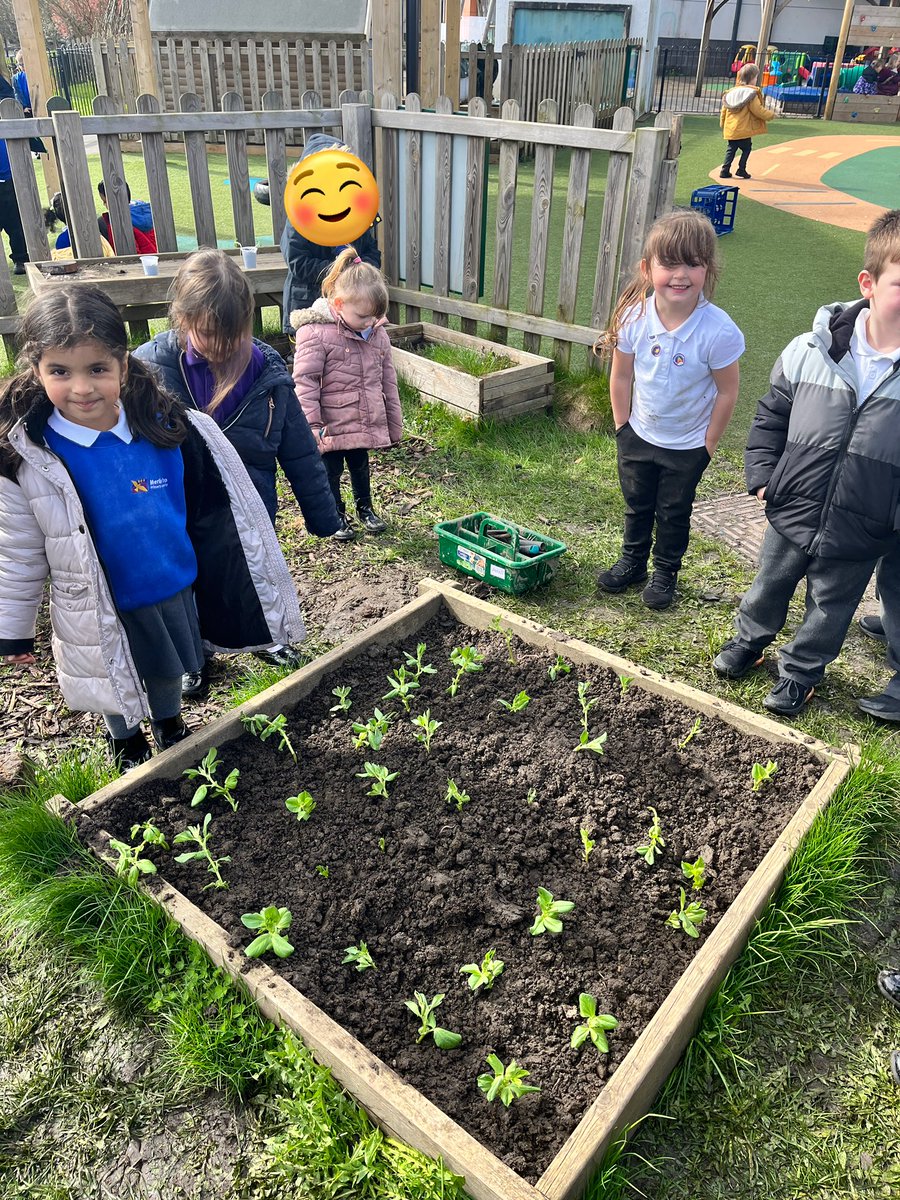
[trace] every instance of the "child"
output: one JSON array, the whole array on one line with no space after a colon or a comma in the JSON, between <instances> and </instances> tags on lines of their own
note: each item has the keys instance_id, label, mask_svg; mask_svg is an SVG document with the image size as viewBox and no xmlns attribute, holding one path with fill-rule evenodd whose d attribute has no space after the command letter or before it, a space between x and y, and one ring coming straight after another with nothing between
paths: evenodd
<instances>
[{"instance_id":1,"label":"child","mask_svg":"<svg viewBox=\"0 0 900 1200\"><path fill-rule=\"evenodd\" d=\"M739 359L744 349L743 335L727 314L710 303L718 275L716 235L707 217L693 211L674 211L651 226L639 265L616 305L609 328L598 341L598 347L611 354L610 393L616 432L619 479L625 502L623 549L617 562L597 576L598 589L615 594L645 581L655 521L654 572L642 595L643 604L652 609L667 609L675 599L677 575L689 540L691 509L696 488L732 415L739 389Z\"/></svg>"},{"instance_id":2,"label":"child","mask_svg":"<svg viewBox=\"0 0 900 1200\"><path fill-rule=\"evenodd\" d=\"M736 86L724 94L720 115L720 122L727 147L719 178L726 179L731 177L731 164L736 154L740 151L740 162L734 174L739 178L750 179L747 169L747 164L752 147L752 136L766 132L768 122L778 115L776 111L765 107L760 89L757 85L759 74L758 66L754 63L747 63L738 72Z\"/></svg>"},{"instance_id":3,"label":"child","mask_svg":"<svg viewBox=\"0 0 900 1200\"><path fill-rule=\"evenodd\" d=\"M877 95L897 96L900 91L900 74L898 70L900 66L900 54L892 53L883 69L878 74L876 89Z\"/></svg>"},{"instance_id":4,"label":"child","mask_svg":"<svg viewBox=\"0 0 900 1200\"><path fill-rule=\"evenodd\" d=\"M126 182L126 192L128 200L136 251L137 255L148 254L156 254L158 249L151 208L148 201L132 200L130 189ZM109 211L104 211L98 219L98 227L102 238L106 239L115 249L115 243ZM99 180L97 187L98 193L104 206L107 204L104 180Z\"/></svg>"},{"instance_id":5,"label":"child","mask_svg":"<svg viewBox=\"0 0 900 1200\"><path fill-rule=\"evenodd\" d=\"M879 57L867 64L853 87L853 93L861 95L877 95L879 77L884 67L884 60Z\"/></svg>"},{"instance_id":6,"label":"child","mask_svg":"<svg viewBox=\"0 0 900 1200\"><path fill-rule=\"evenodd\" d=\"M0 656L8 664L33 663L35 620L48 573L53 650L62 691L70 708L103 713L114 758L124 770L151 755L140 724L149 709L154 742L163 750L189 735L180 713L182 673L199 669L206 643L236 651L304 635L295 591L264 508L232 449L210 417L188 411L161 391L143 365L128 354L126 328L116 305L97 287L73 286L35 298L24 316L20 333L23 368L7 383L0 398Z\"/></svg>"},{"instance_id":7,"label":"child","mask_svg":"<svg viewBox=\"0 0 900 1200\"><path fill-rule=\"evenodd\" d=\"M286 333L293 334L290 317L294 311L309 307L320 297L322 280L333 264L334 260L344 247L321 246L308 240L287 221L281 234L280 247L288 268L283 297L283 328ZM357 242L357 252L363 262L380 269L381 259L373 229L369 229ZM343 147L343 143L332 135L317 133L309 137L301 158L335 147Z\"/></svg>"},{"instance_id":8,"label":"child","mask_svg":"<svg viewBox=\"0 0 900 1200\"><path fill-rule=\"evenodd\" d=\"M748 491L765 504L769 524L760 553L759 573L742 601L736 619L736 636L725 644L712 665L720 676L738 680L763 661L763 651L783 627L797 583L806 578L806 613L792 641L779 653L779 681L762 702L769 711L792 718L802 710L842 645L848 627L879 557L879 580L887 640L900 648L900 573L897 569L897 532L900 527L900 426L896 420L900 398L900 209L881 215L869 231L859 283L863 301L828 304L819 310L811 331L792 340L774 366L769 392L761 399L748 439L744 465ZM892 701L888 693L859 702L864 711L883 716L879 709Z\"/></svg>"},{"instance_id":9,"label":"child","mask_svg":"<svg viewBox=\"0 0 900 1200\"><path fill-rule=\"evenodd\" d=\"M51 260L70 260L74 258L70 235L67 225L68 220L61 192L56 192L51 199L50 206L44 210L44 223L50 233L54 233L58 224L62 223L63 228L56 238L51 251ZM104 257L115 257L115 252L105 237L101 236L101 246Z\"/></svg>"},{"instance_id":10,"label":"child","mask_svg":"<svg viewBox=\"0 0 900 1200\"><path fill-rule=\"evenodd\" d=\"M149 365L165 389L189 407L209 414L235 448L262 500L274 526L277 508L276 468L280 464L299 504L309 533L322 537L333 535L341 524L312 433L297 402L293 382L279 354L265 342L252 338L253 292L237 261L220 250L204 249L190 256L174 278L170 310L171 330L158 334L134 354ZM300 658L289 646L278 646L264 656L278 665L297 666ZM208 680L208 664L184 683L184 695L193 696L203 691Z\"/></svg>"},{"instance_id":11,"label":"child","mask_svg":"<svg viewBox=\"0 0 900 1200\"><path fill-rule=\"evenodd\" d=\"M402 436L402 416L390 342L385 331L388 291L383 277L375 266L362 262L352 245L339 254L322 285L322 297L312 307L291 314L291 324L298 330L293 376L302 408L317 439L341 521L336 540L349 541L355 537L341 494L341 478L346 460L358 517L366 530L377 535L387 528L372 506L368 450L398 443Z\"/></svg>"}]
</instances>

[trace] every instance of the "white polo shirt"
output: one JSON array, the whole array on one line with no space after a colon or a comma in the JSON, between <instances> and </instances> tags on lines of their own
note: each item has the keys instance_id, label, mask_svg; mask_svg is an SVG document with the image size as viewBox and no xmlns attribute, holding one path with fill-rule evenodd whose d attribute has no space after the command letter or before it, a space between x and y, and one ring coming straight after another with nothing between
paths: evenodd
<instances>
[{"instance_id":1,"label":"white polo shirt","mask_svg":"<svg viewBox=\"0 0 900 1200\"><path fill-rule=\"evenodd\" d=\"M900 347L895 348L889 352L875 350L868 341L867 330L870 308L863 308L857 316L850 344L850 353L856 370L858 381L857 406L861 405L876 391L878 386L887 375L893 372Z\"/></svg>"},{"instance_id":2,"label":"white polo shirt","mask_svg":"<svg viewBox=\"0 0 900 1200\"><path fill-rule=\"evenodd\" d=\"M634 385L629 423L634 432L651 444L672 449L695 449L703 446L716 395L716 385L711 372L729 366L740 358L746 346L743 335L731 318L721 309L703 298L683 324L673 331L666 330L657 313L654 295L647 298L644 314L637 304L626 313L618 337L618 349L634 356Z\"/></svg>"}]
</instances>

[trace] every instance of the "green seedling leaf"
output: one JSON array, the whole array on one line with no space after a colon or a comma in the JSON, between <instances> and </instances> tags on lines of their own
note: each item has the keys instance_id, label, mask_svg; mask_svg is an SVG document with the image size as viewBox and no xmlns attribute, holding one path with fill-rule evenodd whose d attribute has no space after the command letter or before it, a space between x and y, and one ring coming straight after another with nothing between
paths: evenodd
<instances>
[{"instance_id":1,"label":"green seedling leaf","mask_svg":"<svg viewBox=\"0 0 900 1200\"><path fill-rule=\"evenodd\" d=\"M214 877L212 881L204 886L204 890L210 887L224 889L229 886L221 874L221 865L232 862L230 856L224 856L218 859L214 858L209 847L209 841L211 830L211 814L206 812L202 826L190 826L173 837L173 844L195 843L199 849L185 852L175 857L176 862L182 864L193 861L206 861L207 869Z\"/></svg>"},{"instance_id":2,"label":"green seedling leaf","mask_svg":"<svg viewBox=\"0 0 900 1200\"><path fill-rule=\"evenodd\" d=\"M461 1035L437 1026L434 1012L443 1002L445 993L436 994L429 1002L423 993L416 991L412 1000L405 1000L404 1004L420 1021L417 1042L421 1043L427 1036L431 1035L437 1047L443 1050L449 1050L458 1047L462 1040Z\"/></svg>"},{"instance_id":3,"label":"green seedling leaf","mask_svg":"<svg viewBox=\"0 0 900 1200\"><path fill-rule=\"evenodd\" d=\"M518 1066L515 1060L511 1060L507 1068L495 1054L489 1054L486 1060L492 1072L479 1075L477 1081L479 1089L484 1093L489 1103L499 1098L507 1109L516 1100L527 1094L541 1092L539 1087L525 1084L523 1080L530 1074L527 1070Z\"/></svg>"},{"instance_id":4,"label":"green seedling leaf","mask_svg":"<svg viewBox=\"0 0 900 1200\"><path fill-rule=\"evenodd\" d=\"M758 792L765 784L778 771L778 763L770 760L764 766L760 763L754 763L751 770L752 792Z\"/></svg>"},{"instance_id":5,"label":"green seedling leaf","mask_svg":"<svg viewBox=\"0 0 900 1200\"><path fill-rule=\"evenodd\" d=\"M681 862L681 868L684 876L692 881L692 890L701 890L706 880L705 871L706 865L702 856L698 856L697 860L693 863L685 862Z\"/></svg>"},{"instance_id":6,"label":"green seedling leaf","mask_svg":"<svg viewBox=\"0 0 900 1200\"><path fill-rule=\"evenodd\" d=\"M284 714L280 714L270 720L266 714L261 713L251 716L240 717L242 724L263 742L276 734L279 739L278 750L287 750L296 763L298 757L286 732L287 719Z\"/></svg>"},{"instance_id":7,"label":"green seedling leaf","mask_svg":"<svg viewBox=\"0 0 900 1200\"><path fill-rule=\"evenodd\" d=\"M419 643L416 648L416 652L415 656L406 653L405 658L405 665L410 674L418 681L422 675L429 675L436 674L437 670L429 663L424 663L424 657L427 648L425 643Z\"/></svg>"},{"instance_id":8,"label":"green seedling leaf","mask_svg":"<svg viewBox=\"0 0 900 1200\"><path fill-rule=\"evenodd\" d=\"M424 713L420 714L412 719L412 723L415 728L414 738L424 744L426 751L430 753L432 739L437 730L444 724L431 718L430 709L426 709Z\"/></svg>"},{"instance_id":9,"label":"green seedling leaf","mask_svg":"<svg viewBox=\"0 0 900 1200\"><path fill-rule=\"evenodd\" d=\"M375 751L379 750L393 718L393 713L385 714L376 707L373 715L364 723L355 722L351 727L356 736L355 745L358 750L365 744Z\"/></svg>"},{"instance_id":10,"label":"green seedling leaf","mask_svg":"<svg viewBox=\"0 0 900 1200\"><path fill-rule=\"evenodd\" d=\"M398 776L399 772L389 772L387 767L365 761L363 772L357 773L358 778L368 779L372 781L367 795L388 797L387 784Z\"/></svg>"},{"instance_id":11,"label":"green seedling leaf","mask_svg":"<svg viewBox=\"0 0 900 1200\"><path fill-rule=\"evenodd\" d=\"M524 690L518 693L512 701L507 701L501 698L497 698L497 703L511 713L518 713L524 710L530 702L530 698Z\"/></svg>"},{"instance_id":12,"label":"green seedling leaf","mask_svg":"<svg viewBox=\"0 0 900 1200\"><path fill-rule=\"evenodd\" d=\"M599 1053L608 1053L609 1049L606 1033L618 1027L618 1021L609 1014L597 1014L596 998L588 993L581 993L579 997L579 1013L585 1022L574 1029L571 1039L571 1047L577 1049L589 1038Z\"/></svg>"},{"instance_id":13,"label":"green seedling leaf","mask_svg":"<svg viewBox=\"0 0 900 1200\"><path fill-rule=\"evenodd\" d=\"M572 669L572 665L565 660L562 656L557 655L554 663L550 665L547 672L550 680L554 682L558 679L560 675L568 675Z\"/></svg>"},{"instance_id":14,"label":"green seedling leaf","mask_svg":"<svg viewBox=\"0 0 900 1200\"><path fill-rule=\"evenodd\" d=\"M337 686L332 689L332 693L337 699L337 703L328 710L333 713L345 713L349 712L351 705L350 695L352 690L351 686Z\"/></svg>"},{"instance_id":15,"label":"green seedling leaf","mask_svg":"<svg viewBox=\"0 0 900 1200\"><path fill-rule=\"evenodd\" d=\"M702 725L702 718L698 716L685 737L678 745L677 749L682 750L696 737L700 730Z\"/></svg>"},{"instance_id":16,"label":"green seedling leaf","mask_svg":"<svg viewBox=\"0 0 900 1200\"><path fill-rule=\"evenodd\" d=\"M463 648L455 647L450 654L450 662L456 669L456 674L447 690L452 697L456 695L463 677L467 674L480 672L483 668L483 657L472 645Z\"/></svg>"},{"instance_id":17,"label":"green seedling leaf","mask_svg":"<svg viewBox=\"0 0 900 1200\"><path fill-rule=\"evenodd\" d=\"M158 828L149 821L142 825L138 822L131 827L130 836L133 840L141 833L141 841L134 846L110 837L109 846L118 853L118 860L113 864L116 874L125 879L129 885L134 886L141 875L152 875L157 873L157 868L151 860L141 857L148 846L157 846L161 849L169 849L164 836Z\"/></svg>"},{"instance_id":18,"label":"green seedling leaf","mask_svg":"<svg viewBox=\"0 0 900 1200\"><path fill-rule=\"evenodd\" d=\"M405 666L398 667L394 674L387 677L391 689L381 698L386 701L395 698L399 699L408 714L410 710L410 697L412 692L419 689L418 677L409 674Z\"/></svg>"},{"instance_id":19,"label":"green seedling leaf","mask_svg":"<svg viewBox=\"0 0 900 1200\"><path fill-rule=\"evenodd\" d=\"M620 685L620 695L622 696L626 695L634 678L626 674L622 674L617 677Z\"/></svg>"},{"instance_id":20,"label":"green seedling leaf","mask_svg":"<svg viewBox=\"0 0 900 1200\"><path fill-rule=\"evenodd\" d=\"M246 957L255 958L270 950L279 957L286 958L294 951L294 947L283 935L284 931L289 928L292 920L292 914L287 908L270 905L255 913L242 914L241 921L250 930L262 930L259 936L252 941L245 951Z\"/></svg>"},{"instance_id":21,"label":"green seedling leaf","mask_svg":"<svg viewBox=\"0 0 900 1200\"><path fill-rule=\"evenodd\" d=\"M587 864L591 853L595 847L596 843L590 837L590 831L582 827L579 831L582 845L582 854L585 864Z\"/></svg>"},{"instance_id":22,"label":"green seedling leaf","mask_svg":"<svg viewBox=\"0 0 900 1200\"><path fill-rule=\"evenodd\" d=\"M538 887L538 914L530 930L531 936L537 936L546 933L557 935L562 932L563 924L561 918L572 911L575 906L575 902L554 900L553 894L543 887Z\"/></svg>"},{"instance_id":23,"label":"green seedling leaf","mask_svg":"<svg viewBox=\"0 0 900 1200\"><path fill-rule=\"evenodd\" d=\"M445 800L451 804L456 804L457 812L461 812L463 805L470 802L471 798L467 792L459 788L454 780L448 779Z\"/></svg>"},{"instance_id":24,"label":"green seedling leaf","mask_svg":"<svg viewBox=\"0 0 900 1200\"><path fill-rule=\"evenodd\" d=\"M470 963L463 965L460 969L460 973L468 976L468 986L473 992L482 987L486 990L491 990L497 978L504 972L504 961L495 958L495 950L491 949L485 954L481 963Z\"/></svg>"},{"instance_id":25,"label":"green seedling leaf","mask_svg":"<svg viewBox=\"0 0 900 1200\"><path fill-rule=\"evenodd\" d=\"M285 807L296 816L299 821L307 821L316 807L316 803L311 794L307 791L302 791L295 796L289 797L285 800Z\"/></svg>"},{"instance_id":26,"label":"green seedling leaf","mask_svg":"<svg viewBox=\"0 0 900 1200\"><path fill-rule=\"evenodd\" d=\"M365 941L361 941L358 946L352 945L345 949L345 957L342 961L343 964L350 964L354 965L357 971L361 972L368 969L374 969L375 965Z\"/></svg>"},{"instance_id":27,"label":"green seedling leaf","mask_svg":"<svg viewBox=\"0 0 900 1200\"><path fill-rule=\"evenodd\" d=\"M676 929L680 928L691 938L699 938L699 926L707 915L706 910L695 901L686 904L685 888L680 888L680 908L672 912L666 920L665 925Z\"/></svg>"},{"instance_id":28,"label":"green seedling leaf","mask_svg":"<svg viewBox=\"0 0 900 1200\"><path fill-rule=\"evenodd\" d=\"M183 773L189 779L200 779L204 781L195 791L190 803L192 807L196 807L208 798L212 799L221 798L236 812L239 805L234 793L240 772L236 769L230 772L224 782L220 784L216 777L221 761L218 757L217 748L212 747L203 758L199 767L186 769Z\"/></svg>"},{"instance_id":29,"label":"green seedling leaf","mask_svg":"<svg viewBox=\"0 0 900 1200\"><path fill-rule=\"evenodd\" d=\"M649 866L653 866L659 850L665 846L665 841L662 836L660 821L656 810L652 806L647 810L653 815L653 823L648 832L648 844L636 848L636 853L643 857Z\"/></svg>"},{"instance_id":30,"label":"green seedling leaf","mask_svg":"<svg viewBox=\"0 0 900 1200\"><path fill-rule=\"evenodd\" d=\"M582 740L575 748L576 751L591 751L599 755L605 754L605 747L607 739L607 733L605 732L590 740ZM583 731L582 738L586 737Z\"/></svg>"},{"instance_id":31,"label":"green seedling leaf","mask_svg":"<svg viewBox=\"0 0 900 1200\"><path fill-rule=\"evenodd\" d=\"M511 665L517 665L517 658L513 646L514 633L504 625L502 617L498 614L492 621L490 627L494 631L500 634L504 639L507 649L508 660Z\"/></svg>"}]
</instances>

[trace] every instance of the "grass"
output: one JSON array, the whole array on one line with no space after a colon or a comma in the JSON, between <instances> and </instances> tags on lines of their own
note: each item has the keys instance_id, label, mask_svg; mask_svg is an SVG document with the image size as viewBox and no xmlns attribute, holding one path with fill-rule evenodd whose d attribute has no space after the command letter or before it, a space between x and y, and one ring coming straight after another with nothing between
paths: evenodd
<instances>
[{"instance_id":1,"label":"grass","mask_svg":"<svg viewBox=\"0 0 900 1200\"><path fill-rule=\"evenodd\" d=\"M479 377L509 368L515 365L512 359L505 355L492 352L482 352L456 346L436 344L430 344L416 350L417 354L432 361L455 369L472 376Z\"/></svg>"}]
</instances>

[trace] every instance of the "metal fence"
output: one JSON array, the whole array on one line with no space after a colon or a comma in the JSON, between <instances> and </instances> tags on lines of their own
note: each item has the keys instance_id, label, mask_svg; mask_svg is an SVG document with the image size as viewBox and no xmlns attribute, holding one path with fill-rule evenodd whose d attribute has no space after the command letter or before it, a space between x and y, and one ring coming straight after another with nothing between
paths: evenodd
<instances>
[{"instance_id":1,"label":"metal fence","mask_svg":"<svg viewBox=\"0 0 900 1200\"><path fill-rule=\"evenodd\" d=\"M711 43L705 73L698 93L695 81L699 58L699 43L695 41L660 43L656 59L654 111L719 114L724 93L734 86L737 69L739 47L726 43ZM833 61L824 55L820 44L812 47L792 46L790 50L780 49L768 58L761 82L766 101L781 103L784 116L810 118L822 116Z\"/></svg>"},{"instance_id":2,"label":"metal fence","mask_svg":"<svg viewBox=\"0 0 900 1200\"><path fill-rule=\"evenodd\" d=\"M85 115L92 115L92 103L99 90L97 84L92 56L89 45L82 43L63 44L48 49L49 64L56 94L63 97L71 108Z\"/></svg>"}]
</instances>

